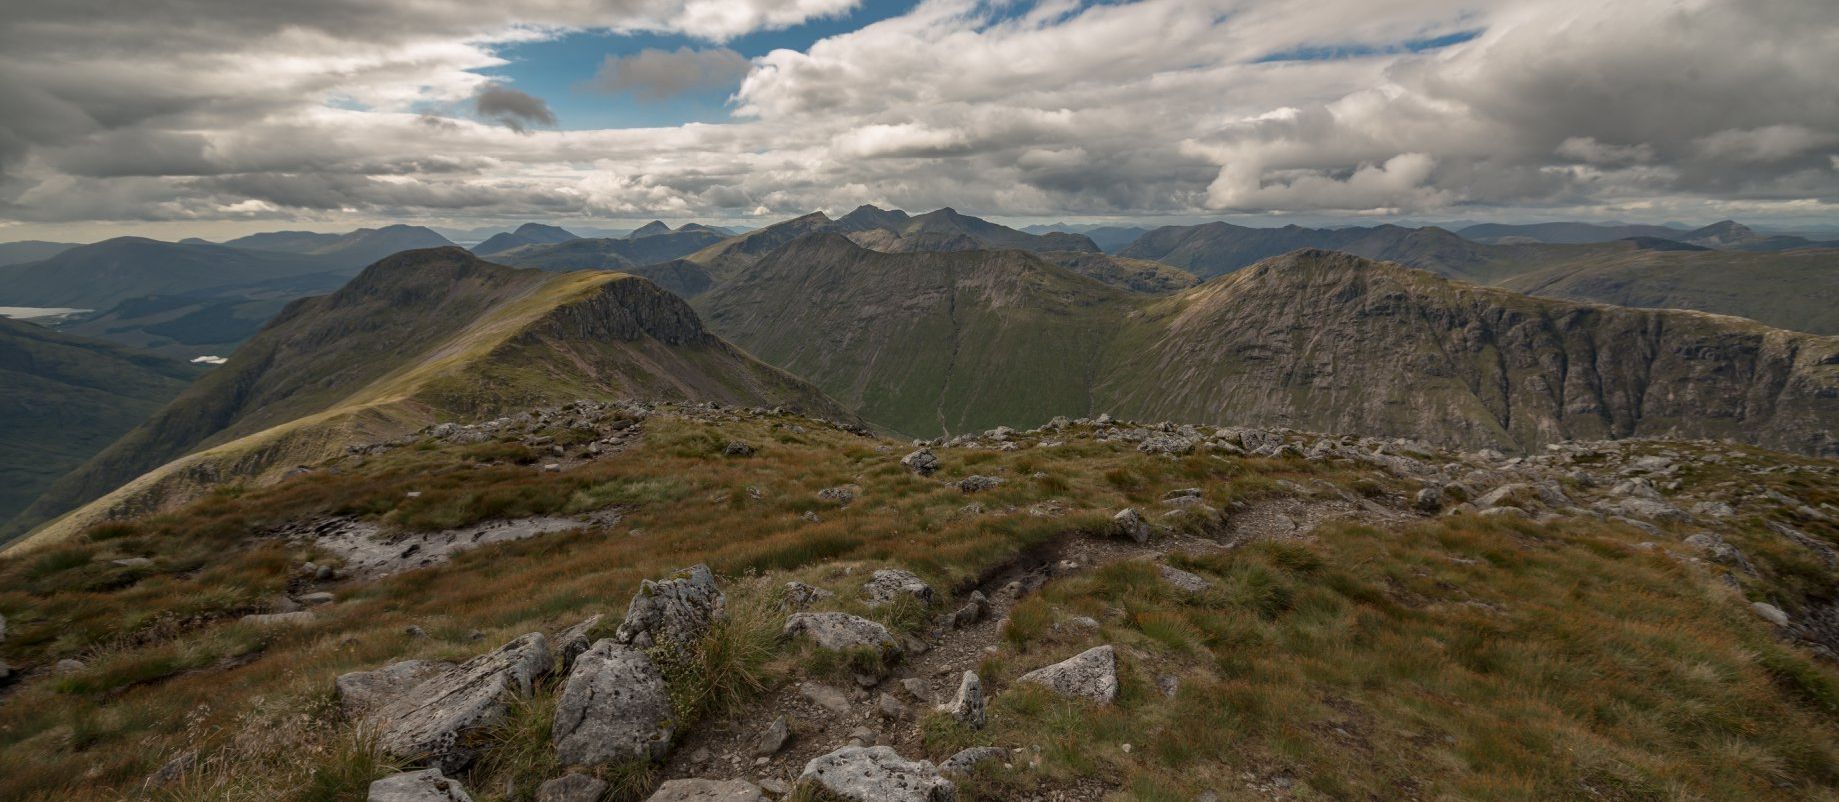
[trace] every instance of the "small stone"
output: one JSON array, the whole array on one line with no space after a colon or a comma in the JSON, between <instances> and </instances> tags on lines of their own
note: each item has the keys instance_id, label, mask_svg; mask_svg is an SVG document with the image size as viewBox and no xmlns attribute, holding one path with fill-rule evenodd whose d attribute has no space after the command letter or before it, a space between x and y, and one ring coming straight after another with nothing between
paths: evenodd
<instances>
[{"instance_id":1,"label":"small stone","mask_svg":"<svg viewBox=\"0 0 1839 802\"><path fill-rule=\"evenodd\" d=\"M1140 544L1145 543L1149 540L1151 532L1149 525L1138 511L1134 508L1127 508L1114 515L1113 522L1119 532Z\"/></svg>"},{"instance_id":2,"label":"small stone","mask_svg":"<svg viewBox=\"0 0 1839 802\"><path fill-rule=\"evenodd\" d=\"M769 757L779 752L784 746L789 738L790 733L788 721L784 715L779 715L760 736L756 744L755 752L756 756Z\"/></svg>"},{"instance_id":3,"label":"small stone","mask_svg":"<svg viewBox=\"0 0 1839 802\"><path fill-rule=\"evenodd\" d=\"M1196 574L1167 565L1159 565L1160 576L1166 582L1183 591L1190 592L1202 592L1211 587L1211 582Z\"/></svg>"},{"instance_id":4,"label":"small stone","mask_svg":"<svg viewBox=\"0 0 1839 802\"><path fill-rule=\"evenodd\" d=\"M856 498L856 491L850 486L838 486L823 489L817 492L817 497L821 500L834 503L840 506L846 506Z\"/></svg>"},{"instance_id":5,"label":"small stone","mask_svg":"<svg viewBox=\"0 0 1839 802\"><path fill-rule=\"evenodd\" d=\"M862 589L862 594L871 608L891 603L903 597L910 597L925 605L930 605L934 598L934 589L914 573L899 569L883 569L875 571Z\"/></svg>"},{"instance_id":6,"label":"small stone","mask_svg":"<svg viewBox=\"0 0 1839 802\"><path fill-rule=\"evenodd\" d=\"M866 747L873 746L876 741L876 735L874 731L867 727L857 727L849 733L848 740L853 744L860 747Z\"/></svg>"},{"instance_id":7,"label":"small stone","mask_svg":"<svg viewBox=\"0 0 1839 802\"><path fill-rule=\"evenodd\" d=\"M877 699L876 708L877 715L889 720L898 720L903 717L907 710L906 706L890 693L881 693Z\"/></svg>"},{"instance_id":8,"label":"small stone","mask_svg":"<svg viewBox=\"0 0 1839 802\"><path fill-rule=\"evenodd\" d=\"M833 598L835 594L828 590L796 581L789 581L784 586L781 600L779 605L781 609L804 610L817 601Z\"/></svg>"},{"instance_id":9,"label":"small stone","mask_svg":"<svg viewBox=\"0 0 1839 802\"><path fill-rule=\"evenodd\" d=\"M1414 498L1414 507L1423 512L1433 513L1440 510L1444 502L1444 494L1442 488L1435 486L1426 486L1418 491Z\"/></svg>"},{"instance_id":10,"label":"small stone","mask_svg":"<svg viewBox=\"0 0 1839 802\"><path fill-rule=\"evenodd\" d=\"M298 599L299 602L307 606L318 606L333 603L336 599L335 595L329 592L320 591L301 595Z\"/></svg>"},{"instance_id":11,"label":"small stone","mask_svg":"<svg viewBox=\"0 0 1839 802\"><path fill-rule=\"evenodd\" d=\"M368 789L367 802L472 802L472 798L458 782L447 778L438 767L423 770L396 774L372 782Z\"/></svg>"},{"instance_id":12,"label":"small stone","mask_svg":"<svg viewBox=\"0 0 1839 802\"><path fill-rule=\"evenodd\" d=\"M953 700L940 708L960 722L974 729L981 729L987 721L984 696L980 679L977 674L971 671L965 671L962 676L959 687Z\"/></svg>"},{"instance_id":13,"label":"small stone","mask_svg":"<svg viewBox=\"0 0 1839 802\"><path fill-rule=\"evenodd\" d=\"M313 573L315 580L321 582L330 581L336 577L336 571L331 565L321 565L316 567Z\"/></svg>"},{"instance_id":14,"label":"small stone","mask_svg":"<svg viewBox=\"0 0 1839 802\"><path fill-rule=\"evenodd\" d=\"M990 490L1002 484L1003 480L997 477L981 475L973 475L957 482L957 488L964 493L975 493Z\"/></svg>"},{"instance_id":15,"label":"small stone","mask_svg":"<svg viewBox=\"0 0 1839 802\"><path fill-rule=\"evenodd\" d=\"M537 789L536 802L597 802L607 789L607 783L597 778L577 773L571 773L546 781Z\"/></svg>"},{"instance_id":16,"label":"small stone","mask_svg":"<svg viewBox=\"0 0 1839 802\"><path fill-rule=\"evenodd\" d=\"M922 703L931 703L932 699L930 691L925 681L914 677L909 677L900 680L901 687L915 700Z\"/></svg>"},{"instance_id":17,"label":"small stone","mask_svg":"<svg viewBox=\"0 0 1839 802\"><path fill-rule=\"evenodd\" d=\"M752 456L755 452L755 448L750 444L740 441L731 441L724 447L724 455L731 457L745 457Z\"/></svg>"},{"instance_id":18,"label":"small stone","mask_svg":"<svg viewBox=\"0 0 1839 802\"><path fill-rule=\"evenodd\" d=\"M768 802L760 786L741 780L720 780L694 778L667 781L652 795L647 798L647 802Z\"/></svg>"},{"instance_id":19,"label":"small stone","mask_svg":"<svg viewBox=\"0 0 1839 802\"><path fill-rule=\"evenodd\" d=\"M938 767L942 773L965 775L970 774L976 766L986 762L1003 762L1008 756L1008 752L1000 747L973 747L962 750L946 760Z\"/></svg>"},{"instance_id":20,"label":"small stone","mask_svg":"<svg viewBox=\"0 0 1839 802\"><path fill-rule=\"evenodd\" d=\"M239 620L244 623L262 627L283 626L299 626L312 624L315 620L314 614L306 611L264 614L253 614L242 616Z\"/></svg>"},{"instance_id":21,"label":"small stone","mask_svg":"<svg viewBox=\"0 0 1839 802\"><path fill-rule=\"evenodd\" d=\"M850 713L851 705L846 694L841 690L831 686L813 682L805 682L800 685L799 690L801 695L821 708L833 714L844 715Z\"/></svg>"},{"instance_id":22,"label":"small stone","mask_svg":"<svg viewBox=\"0 0 1839 802\"><path fill-rule=\"evenodd\" d=\"M112 560L111 563L116 566L128 568L136 568L149 567L153 565L153 561L145 557L132 557L120 559Z\"/></svg>"},{"instance_id":23,"label":"small stone","mask_svg":"<svg viewBox=\"0 0 1839 802\"><path fill-rule=\"evenodd\" d=\"M1764 602L1754 602L1751 606L1753 611L1760 617L1779 627L1787 627L1791 621L1784 611L1774 605Z\"/></svg>"}]
</instances>

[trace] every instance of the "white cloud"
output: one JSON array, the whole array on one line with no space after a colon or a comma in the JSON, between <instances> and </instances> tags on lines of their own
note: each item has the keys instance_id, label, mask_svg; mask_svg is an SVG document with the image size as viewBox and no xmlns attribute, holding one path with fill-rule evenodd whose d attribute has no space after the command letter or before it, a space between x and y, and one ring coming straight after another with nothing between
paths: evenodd
<instances>
[{"instance_id":1,"label":"white cloud","mask_svg":"<svg viewBox=\"0 0 1839 802\"><path fill-rule=\"evenodd\" d=\"M315 219L776 215L869 203L1019 215L1203 214L1211 212L1426 213L1524 209L1649 218L1828 212L1839 199L1839 58L1828 0L1509 0L1479 9L1469 0L1142 0L1124 4L923 2L909 12L814 44L748 59L719 46L653 52L616 61L612 88L659 94L736 82L733 122L643 129L515 132L454 115L490 81L479 72L502 64L494 44L575 27L683 32L717 43L742 33L844 11L852 0L514 0L462 12L459 0L393 4L251 4L236 2L145 0L120 19L101 13L102 0L36 5L0 34L0 221L211 220L266 215ZM1414 54L1403 43L1478 30L1472 41ZM1372 54L1310 61L1295 55L1328 52Z\"/></svg>"}]
</instances>

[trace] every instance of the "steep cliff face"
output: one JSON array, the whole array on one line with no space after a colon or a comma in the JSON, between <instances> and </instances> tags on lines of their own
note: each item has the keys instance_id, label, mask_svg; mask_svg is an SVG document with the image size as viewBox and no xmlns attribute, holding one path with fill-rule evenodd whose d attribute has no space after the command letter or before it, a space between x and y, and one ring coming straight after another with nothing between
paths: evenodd
<instances>
[{"instance_id":1,"label":"steep cliff face","mask_svg":"<svg viewBox=\"0 0 1839 802\"><path fill-rule=\"evenodd\" d=\"M1450 282L1423 273L1337 253L1306 251L1272 260L1158 304L1130 323L1114 348L1111 363L1095 394L1099 405L1134 417L1223 420L1416 437L1458 445L1524 449L1563 439L1644 436L1727 437L1777 448L1820 454L1839 454L1839 341L1764 327L1749 321L1694 312L1632 309L1551 301Z\"/></svg>"}]
</instances>

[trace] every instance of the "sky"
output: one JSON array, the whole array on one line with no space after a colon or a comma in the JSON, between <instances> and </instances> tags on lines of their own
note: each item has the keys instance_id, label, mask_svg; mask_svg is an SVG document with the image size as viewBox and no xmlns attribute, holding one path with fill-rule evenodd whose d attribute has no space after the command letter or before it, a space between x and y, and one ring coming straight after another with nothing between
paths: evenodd
<instances>
[{"instance_id":1,"label":"sky","mask_svg":"<svg viewBox=\"0 0 1839 802\"><path fill-rule=\"evenodd\" d=\"M284 228L332 231L396 221L451 227L511 226L526 220L611 228L652 219L757 225L815 210L843 213L862 203L920 211L946 206L1008 222L1186 222L1212 218L1271 225L1392 220L1611 220L1700 224L1728 218L1785 229L1839 224L1839 19L1831 0L1144 0L1132 2L920 0L323 0L0 0L0 239L94 240L123 234L219 237Z\"/></svg>"}]
</instances>

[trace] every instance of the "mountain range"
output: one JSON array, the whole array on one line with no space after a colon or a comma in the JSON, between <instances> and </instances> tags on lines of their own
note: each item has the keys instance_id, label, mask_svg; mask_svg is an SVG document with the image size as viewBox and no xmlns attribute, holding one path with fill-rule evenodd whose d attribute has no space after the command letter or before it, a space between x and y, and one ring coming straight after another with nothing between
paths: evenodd
<instances>
[{"instance_id":1,"label":"mountain range","mask_svg":"<svg viewBox=\"0 0 1839 802\"><path fill-rule=\"evenodd\" d=\"M1521 450L1568 438L1653 435L1732 437L1784 449L1824 454L1839 453L1831 422L1839 417L1839 341L1696 312L1623 309L1525 297L1344 254L1302 250L1158 299L1104 286L1017 251L883 255L834 234L801 237L695 301L715 330L754 354L807 378L872 421L918 437L975 430L1003 421L1028 426L1054 417L1098 414L1363 431L1462 446Z\"/></svg>"}]
</instances>

